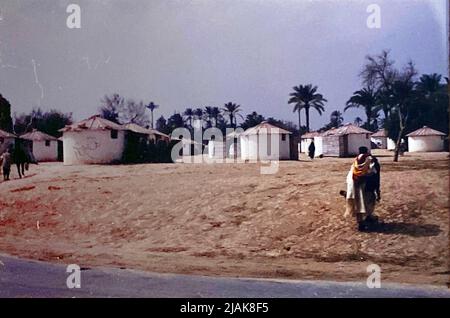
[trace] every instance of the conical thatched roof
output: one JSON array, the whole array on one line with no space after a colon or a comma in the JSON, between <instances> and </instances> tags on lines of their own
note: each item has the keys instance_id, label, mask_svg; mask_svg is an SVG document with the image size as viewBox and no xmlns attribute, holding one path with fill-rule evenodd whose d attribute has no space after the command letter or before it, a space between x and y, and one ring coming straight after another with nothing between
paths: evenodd
<instances>
[{"instance_id":1,"label":"conical thatched roof","mask_svg":"<svg viewBox=\"0 0 450 318\"><path fill-rule=\"evenodd\" d=\"M71 125L68 125L59 131L63 132L72 131L95 130L126 130L125 127L103 118L98 115L94 115L89 118L79 122Z\"/></svg>"},{"instance_id":2,"label":"conical thatched roof","mask_svg":"<svg viewBox=\"0 0 450 318\"><path fill-rule=\"evenodd\" d=\"M158 135L163 136L169 138L169 136L163 133L158 131L159 130L149 128L145 128L139 125L132 123L127 124L123 125L126 129L137 133L151 135Z\"/></svg>"},{"instance_id":3,"label":"conical thatched roof","mask_svg":"<svg viewBox=\"0 0 450 318\"><path fill-rule=\"evenodd\" d=\"M446 134L428 127L426 126L423 127L414 131L407 135L407 137L427 136L446 136Z\"/></svg>"},{"instance_id":4,"label":"conical thatched roof","mask_svg":"<svg viewBox=\"0 0 450 318\"><path fill-rule=\"evenodd\" d=\"M59 140L55 137L42 132L35 129L32 130L34 131L21 135L20 138L28 140L37 141L54 141Z\"/></svg>"},{"instance_id":5,"label":"conical thatched roof","mask_svg":"<svg viewBox=\"0 0 450 318\"><path fill-rule=\"evenodd\" d=\"M271 124L266 121L263 121L258 125L250 128L246 130L241 134L239 135L251 135L263 133L270 134L270 133L287 134L291 134L291 132Z\"/></svg>"},{"instance_id":6,"label":"conical thatched roof","mask_svg":"<svg viewBox=\"0 0 450 318\"><path fill-rule=\"evenodd\" d=\"M357 126L353 124L349 123L342 126L338 128L334 128L327 131L322 134L322 136L340 136L352 134L372 134L372 132Z\"/></svg>"},{"instance_id":7,"label":"conical thatched roof","mask_svg":"<svg viewBox=\"0 0 450 318\"><path fill-rule=\"evenodd\" d=\"M388 135L386 130L385 129L381 129L379 130L372 135L372 137L387 137Z\"/></svg>"}]
</instances>

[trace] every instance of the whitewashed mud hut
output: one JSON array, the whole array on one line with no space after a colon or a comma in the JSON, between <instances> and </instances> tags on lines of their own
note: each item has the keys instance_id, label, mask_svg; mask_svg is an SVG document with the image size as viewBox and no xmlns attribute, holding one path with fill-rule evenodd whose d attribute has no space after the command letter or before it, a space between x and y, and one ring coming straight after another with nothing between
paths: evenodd
<instances>
[{"instance_id":1,"label":"whitewashed mud hut","mask_svg":"<svg viewBox=\"0 0 450 318\"><path fill-rule=\"evenodd\" d=\"M371 141L375 144L376 144L379 149L395 150L395 141L388 137L388 135L386 129L381 129L371 135Z\"/></svg>"},{"instance_id":2,"label":"whitewashed mud hut","mask_svg":"<svg viewBox=\"0 0 450 318\"><path fill-rule=\"evenodd\" d=\"M234 131L225 136L224 140L210 140L208 143L208 158L213 159L240 158L241 150L240 136L239 138L240 132Z\"/></svg>"},{"instance_id":3,"label":"whitewashed mud hut","mask_svg":"<svg viewBox=\"0 0 450 318\"><path fill-rule=\"evenodd\" d=\"M369 131L352 124L347 124L340 127L329 130L325 132L321 135L322 141L322 155L327 156L343 157L356 156L359 152L359 147L366 146L370 151L371 147L371 138L372 132Z\"/></svg>"},{"instance_id":4,"label":"whitewashed mud hut","mask_svg":"<svg viewBox=\"0 0 450 318\"><path fill-rule=\"evenodd\" d=\"M268 123L265 121L258 125L248 129L244 132L240 134L241 154L241 160L285 160L290 159L290 140L289 140L291 132ZM276 151L277 147L279 151Z\"/></svg>"},{"instance_id":5,"label":"whitewashed mud hut","mask_svg":"<svg viewBox=\"0 0 450 318\"><path fill-rule=\"evenodd\" d=\"M438 152L444 150L444 141L446 135L442 132L433 129L426 126L423 127L406 135L408 138L408 152Z\"/></svg>"},{"instance_id":6,"label":"whitewashed mud hut","mask_svg":"<svg viewBox=\"0 0 450 318\"><path fill-rule=\"evenodd\" d=\"M58 139L55 137L34 129L34 130L28 133L21 135L20 138L29 141L28 146L30 148L29 150L33 155L34 159L38 162L49 162L58 160Z\"/></svg>"},{"instance_id":7,"label":"whitewashed mud hut","mask_svg":"<svg viewBox=\"0 0 450 318\"><path fill-rule=\"evenodd\" d=\"M300 149L300 153L308 153L308 149L312 141L314 141L314 144L316 149L315 153L319 153L318 148L317 150L318 144L316 143L320 143L314 138L321 136L321 133L314 131L316 132L312 132L306 133L301 136ZM322 152L321 148L320 150L320 154ZM321 138L320 141L321 143Z\"/></svg>"},{"instance_id":8,"label":"whitewashed mud hut","mask_svg":"<svg viewBox=\"0 0 450 318\"><path fill-rule=\"evenodd\" d=\"M60 130L63 134L62 138L63 142L63 156L65 165L84 164L100 164L117 162L121 160L125 147L125 142L126 128L120 125L95 115L87 119L68 126Z\"/></svg>"}]
</instances>

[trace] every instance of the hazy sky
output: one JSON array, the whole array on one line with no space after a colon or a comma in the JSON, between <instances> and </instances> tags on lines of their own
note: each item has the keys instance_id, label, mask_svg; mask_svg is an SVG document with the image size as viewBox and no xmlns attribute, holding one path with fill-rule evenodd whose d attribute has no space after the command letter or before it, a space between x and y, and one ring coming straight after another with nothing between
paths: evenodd
<instances>
[{"instance_id":1,"label":"hazy sky","mask_svg":"<svg viewBox=\"0 0 450 318\"><path fill-rule=\"evenodd\" d=\"M326 1L286 0L116 0L0 0L0 93L10 101L15 112L29 111L34 106L41 106L45 109L54 108L73 113L77 121L98 112L101 98L106 94L116 93L138 100L153 101L162 106L155 114L167 116L189 107L213 105L221 106L230 100L243 106L244 114L252 111L296 122L297 118L287 101L293 85L313 83L328 100L325 114L321 117L312 112L312 128L319 128L329 120L329 115L334 109L343 110L345 103L354 91L360 88L359 72L367 54L376 54L388 48L399 65L412 58L421 73L447 73L448 55L446 31L446 0ZM68 29L66 8L72 2L81 6L81 29ZM369 29L365 23L369 14L365 9L374 2L381 7L381 29ZM345 112L345 122L351 122L357 116L364 118L363 110Z\"/></svg>"}]
</instances>

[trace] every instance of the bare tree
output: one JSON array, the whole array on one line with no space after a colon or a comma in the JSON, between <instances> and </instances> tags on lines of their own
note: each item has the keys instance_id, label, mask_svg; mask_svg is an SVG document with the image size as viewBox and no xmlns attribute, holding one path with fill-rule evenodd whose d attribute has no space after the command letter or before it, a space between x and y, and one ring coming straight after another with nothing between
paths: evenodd
<instances>
[{"instance_id":1,"label":"bare tree","mask_svg":"<svg viewBox=\"0 0 450 318\"><path fill-rule=\"evenodd\" d=\"M133 123L144 127L148 126L150 122L149 118L146 112L146 107L142 101L136 102L130 98L126 103L119 116L119 123L124 124Z\"/></svg>"},{"instance_id":2,"label":"bare tree","mask_svg":"<svg viewBox=\"0 0 450 318\"><path fill-rule=\"evenodd\" d=\"M382 97L380 100L380 106L386 116L391 117L385 119L391 119L394 115L398 117L398 134L394 137L389 130L389 134L396 139L396 146L395 150L394 161L398 161L401 141L407 128L407 122L409 110L414 99L414 78L418 73L413 62L408 62L401 71L394 67L395 61L389 58L389 51L384 51L376 56L366 56L367 61L360 74L364 84L368 87L375 90Z\"/></svg>"},{"instance_id":3,"label":"bare tree","mask_svg":"<svg viewBox=\"0 0 450 318\"><path fill-rule=\"evenodd\" d=\"M100 116L104 118L114 122L119 123L119 119L120 113L124 110L125 106L125 99L118 94L116 93L110 96L106 95L105 95L103 99L101 101L102 105L99 110L100 110Z\"/></svg>"}]
</instances>

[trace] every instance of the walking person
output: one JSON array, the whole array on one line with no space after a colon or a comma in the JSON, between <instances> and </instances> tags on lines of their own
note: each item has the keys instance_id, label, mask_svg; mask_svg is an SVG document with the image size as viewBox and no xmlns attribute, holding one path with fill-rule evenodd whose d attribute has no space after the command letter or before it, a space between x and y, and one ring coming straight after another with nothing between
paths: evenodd
<instances>
[{"instance_id":1,"label":"walking person","mask_svg":"<svg viewBox=\"0 0 450 318\"><path fill-rule=\"evenodd\" d=\"M377 217L374 215L375 203L381 199L380 186L380 165L377 159L371 155L366 147L359 147L359 154L355 159L347 176L347 182L346 201L347 203L345 216L351 215L357 218L358 228L360 231L367 230L373 223L377 221Z\"/></svg>"},{"instance_id":2,"label":"walking person","mask_svg":"<svg viewBox=\"0 0 450 318\"><path fill-rule=\"evenodd\" d=\"M9 149L7 149L0 157L0 162L1 164L4 181L6 181L10 180L11 162L11 155Z\"/></svg>"}]
</instances>

